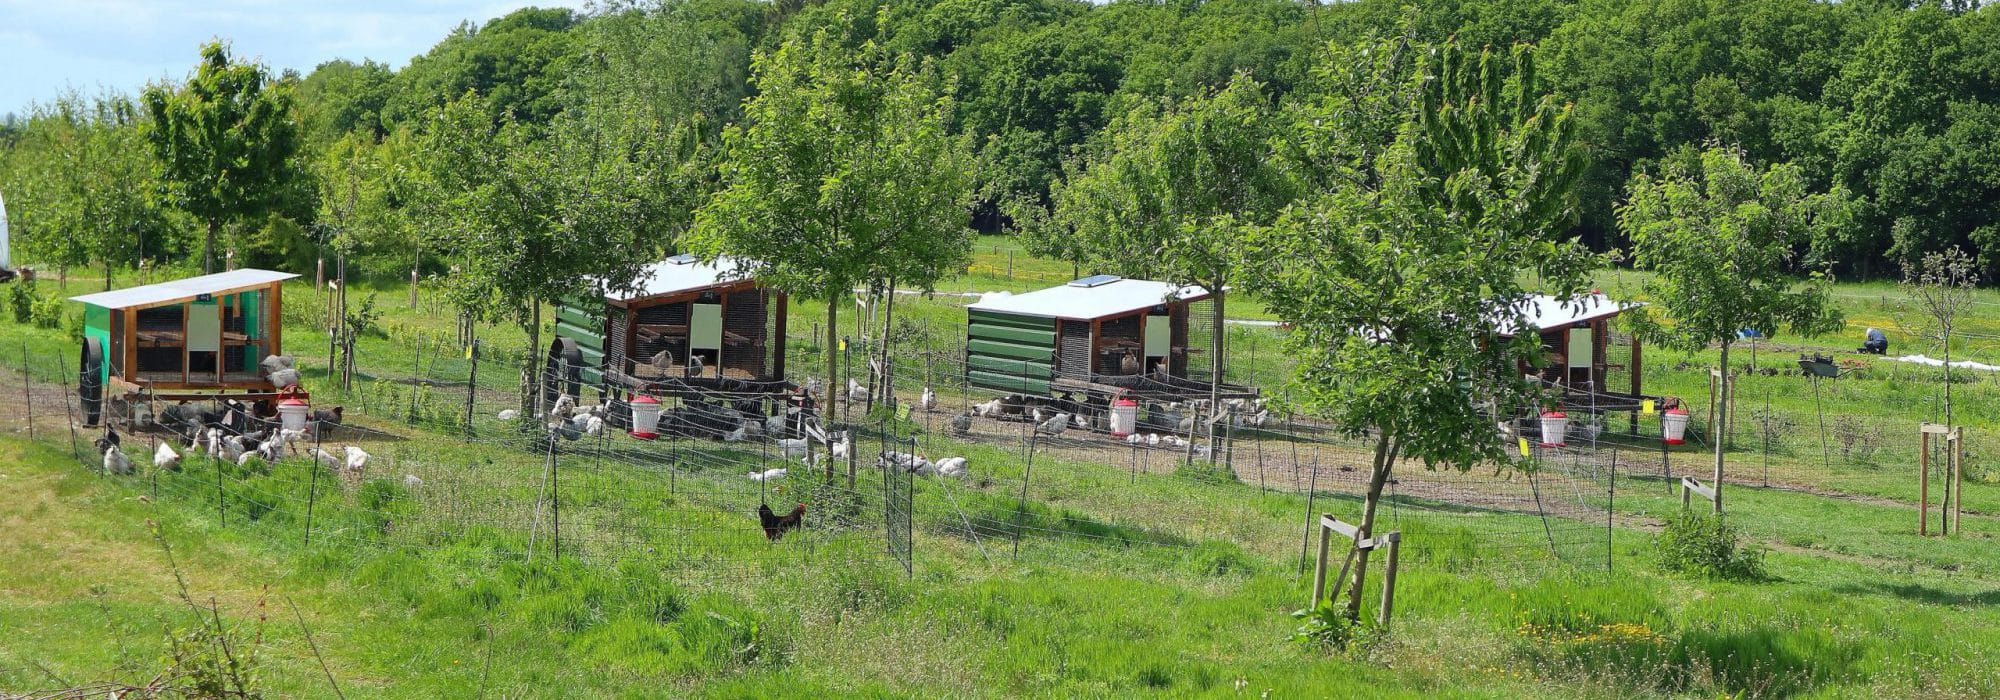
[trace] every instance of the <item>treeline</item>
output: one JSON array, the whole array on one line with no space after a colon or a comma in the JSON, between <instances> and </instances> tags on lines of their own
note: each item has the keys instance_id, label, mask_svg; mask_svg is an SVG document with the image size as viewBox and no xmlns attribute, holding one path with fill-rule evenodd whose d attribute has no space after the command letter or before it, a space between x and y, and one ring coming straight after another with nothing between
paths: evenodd
<instances>
[{"instance_id":1,"label":"treeline","mask_svg":"<svg viewBox=\"0 0 2000 700\"><path fill-rule=\"evenodd\" d=\"M971 147L975 190L965 217L983 231L1043 222L1043 250L1064 256L1062 218L1046 216L1062 188L1133 114L1214 96L1241 75L1258 83L1257 97L1276 105L1324 90L1326 60L1361 60L1345 49L1399 37L1425 47L1455 36L1462 47L1536 44L1541 84L1574 107L1572 122L1585 160L1572 232L1598 249L1630 248L1616 222L1630 180L1715 145L1736 147L1754 162L1795 166L1810 190L1843 196L1845 217L1794 250L1799 264L1853 278L1898 276L1899 264L1954 245L1974 251L1987 277L2000 270L2000 9L1965 1L1663 0L1439 0L1414 7L1372 0L1324 5L1284 0L1083 3L1060 0L836 0L824 3L687 0L644 5L612 3L589 13L527 8L480 26L464 25L399 71L377 62L330 61L307 74L270 74L210 50L184 84L158 86L141 95L62 96L0 126L0 194L8 198L17 257L54 267L132 266L142 260L200 266L209 247L244 264L305 269L328 248L349 252L350 266L380 274L473 275L471 268L538 267L537 280L615 263L601 246L624 245L635 260L679 250L698 210L728 183L727 128L743 122L759 56L820 34L848 53L924 64L910 73L949 103L945 127ZM215 119L244 127L209 133Z\"/></svg>"}]
</instances>

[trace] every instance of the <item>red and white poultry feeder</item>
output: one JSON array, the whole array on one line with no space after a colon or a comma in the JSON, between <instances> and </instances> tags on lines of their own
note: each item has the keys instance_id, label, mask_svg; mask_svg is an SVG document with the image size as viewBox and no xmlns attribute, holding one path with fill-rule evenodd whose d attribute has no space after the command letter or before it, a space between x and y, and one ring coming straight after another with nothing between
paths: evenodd
<instances>
[{"instance_id":1,"label":"red and white poultry feeder","mask_svg":"<svg viewBox=\"0 0 2000 700\"><path fill-rule=\"evenodd\" d=\"M1560 447L1565 446L1564 437L1566 432L1568 420L1566 414L1559 411L1549 410L1540 414L1541 438L1540 445L1544 447Z\"/></svg>"},{"instance_id":2,"label":"red and white poultry feeder","mask_svg":"<svg viewBox=\"0 0 2000 700\"><path fill-rule=\"evenodd\" d=\"M1680 445L1685 443L1684 437L1686 429L1690 419L1689 413L1680 407L1666 409L1662 414L1663 439L1666 445Z\"/></svg>"},{"instance_id":3,"label":"red and white poultry feeder","mask_svg":"<svg viewBox=\"0 0 2000 700\"><path fill-rule=\"evenodd\" d=\"M650 396L640 395L631 401L633 427L629 434L636 439L651 440L658 438L657 429L663 408L658 400Z\"/></svg>"},{"instance_id":4,"label":"red and white poultry feeder","mask_svg":"<svg viewBox=\"0 0 2000 700\"><path fill-rule=\"evenodd\" d=\"M277 404L277 412L279 416L281 428L287 431L299 432L305 430L308 420L310 407L308 403L295 395L284 399Z\"/></svg>"},{"instance_id":5,"label":"red and white poultry feeder","mask_svg":"<svg viewBox=\"0 0 2000 700\"><path fill-rule=\"evenodd\" d=\"M1112 406L1110 414L1110 433L1113 438L1123 438L1133 433L1136 426L1136 422L1138 403L1130 398L1119 398L1112 402Z\"/></svg>"}]
</instances>

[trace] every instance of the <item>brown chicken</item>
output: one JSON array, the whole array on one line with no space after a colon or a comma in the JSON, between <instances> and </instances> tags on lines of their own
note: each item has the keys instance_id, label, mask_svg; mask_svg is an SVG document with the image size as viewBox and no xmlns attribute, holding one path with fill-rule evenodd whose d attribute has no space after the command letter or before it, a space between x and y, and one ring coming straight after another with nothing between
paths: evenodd
<instances>
[{"instance_id":1,"label":"brown chicken","mask_svg":"<svg viewBox=\"0 0 2000 700\"><path fill-rule=\"evenodd\" d=\"M770 541L775 542L781 539L786 531L800 527L806 510L806 505L798 504L789 515L778 516L766 505L760 505L758 511L760 522L767 537Z\"/></svg>"}]
</instances>

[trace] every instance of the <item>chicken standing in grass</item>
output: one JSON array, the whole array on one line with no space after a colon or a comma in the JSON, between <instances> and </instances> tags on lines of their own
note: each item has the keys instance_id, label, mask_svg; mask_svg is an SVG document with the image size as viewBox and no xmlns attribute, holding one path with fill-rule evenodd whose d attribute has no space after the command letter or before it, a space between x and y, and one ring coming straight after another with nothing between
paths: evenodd
<instances>
[{"instance_id":1,"label":"chicken standing in grass","mask_svg":"<svg viewBox=\"0 0 2000 700\"><path fill-rule=\"evenodd\" d=\"M129 457L116 445L110 445L103 451L103 467L106 473L114 475L128 475L133 473L133 466Z\"/></svg>"},{"instance_id":2,"label":"chicken standing in grass","mask_svg":"<svg viewBox=\"0 0 2000 700\"><path fill-rule=\"evenodd\" d=\"M808 439L804 438L777 439L776 443L783 457L788 459L806 455L809 450Z\"/></svg>"},{"instance_id":3,"label":"chicken standing in grass","mask_svg":"<svg viewBox=\"0 0 2000 700\"><path fill-rule=\"evenodd\" d=\"M181 460L181 455L174 450L169 443L161 442L156 448L153 461L154 467L158 469L172 471L178 470Z\"/></svg>"},{"instance_id":4,"label":"chicken standing in grass","mask_svg":"<svg viewBox=\"0 0 2000 700\"><path fill-rule=\"evenodd\" d=\"M869 400L870 392L868 388L862 385L851 377L848 383L848 397L851 402L865 402Z\"/></svg>"},{"instance_id":5,"label":"chicken standing in grass","mask_svg":"<svg viewBox=\"0 0 2000 700\"><path fill-rule=\"evenodd\" d=\"M998 417L1001 413L1003 406L1003 400L996 398L983 403L979 404L974 407L974 413L981 417Z\"/></svg>"},{"instance_id":6,"label":"chicken standing in grass","mask_svg":"<svg viewBox=\"0 0 2000 700\"><path fill-rule=\"evenodd\" d=\"M348 445L344 449L343 471L355 478L362 476L365 472L371 455L358 446Z\"/></svg>"},{"instance_id":7,"label":"chicken standing in grass","mask_svg":"<svg viewBox=\"0 0 2000 700\"><path fill-rule=\"evenodd\" d=\"M937 404L937 395L931 387L925 387L920 395L919 404L920 409L927 412L934 410Z\"/></svg>"},{"instance_id":8,"label":"chicken standing in grass","mask_svg":"<svg viewBox=\"0 0 2000 700\"><path fill-rule=\"evenodd\" d=\"M958 436L963 436L967 434L972 424L972 416L969 414L960 414L955 416L951 419L949 424L952 434Z\"/></svg>"},{"instance_id":9,"label":"chicken standing in grass","mask_svg":"<svg viewBox=\"0 0 2000 700\"><path fill-rule=\"evenodd\" d=\"M749 478L753 481L765 483L773 482L781 480L788 476L788 470L784 468L775 468L759 472L753 472L749 473Z\"/></svg>"},{"instance_id":10,"label":"chicken standing in grass","mask_svg":"<svg viewBox=\"0 0 2000 700\"><path fill-rule=\"evenodd\" d=\"M780 540L788 530L801 528L803 517L807 509L805 504L798 504L789 515L780 516L775 514L768 505L759 505L758 513L761 526L769 541L776 542Z\"/></svg>"},{"instance_id":11,"label":"chicken standing in grass","mask_svg":"<svg viewBox=\"0 0 2000 700\"><path fill-rule=\"evenodd\" d=\"M497 419L504 422L515 420L519 415L518 409L505 409L498 412Z\"/></svg>"}]
</instances>

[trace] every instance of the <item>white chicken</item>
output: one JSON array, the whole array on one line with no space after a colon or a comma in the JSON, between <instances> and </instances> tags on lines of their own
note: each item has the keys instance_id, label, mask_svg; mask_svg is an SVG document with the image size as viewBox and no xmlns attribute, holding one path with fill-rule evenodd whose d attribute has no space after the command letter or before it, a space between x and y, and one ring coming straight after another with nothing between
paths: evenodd
<instances>
[{"instance_id":1,"label":"white chicken","mask_svg":"<svg viewBox=\"0 0 2000 700\"><path fill-rule=\"evenodd\" d=\"M1144 437L1138 433L1128 434L1125 441L1129 444L1137 445L1144 442Z\"/></svg>"},{"instance_id":2,"label":"white chicken","mask_svg":"<svg viewBox=\"0 0 2000 700\"><path fill-rule=\"evenodd\" d=\"M986 402L979 404L974 407L975 414L982 417L998 417L1001 412L1003 404L1003 400L997 398Z\"/></svg>"},{"instance_id":3,"label":"white chicken","mask_svg":"<svg viewBox=\"0 0 2000 700\"><path fill-rule=\"evenodd\" d=\"M318 447L309 448L308 453L319 465L329 469L336 469L341 465L341 461L326 451Z\"/></svg>"},{"instance_id":4,"label":"white chicken","mask_svg":"<svg viewBox=\"0 0 2000 700\"><path fill-rule=\"evenodd\" d=\"M765 483L772 482L784 479L788 474L787 468L775 468L759 472L749 472L749 478L753 481Z\"/></svg>"},{"instance_id":5,"label":"white chicken","mask_svg":"<svg viewBox=\"0 0 2000 700\"><path fill-rule=\"evenodd\" d=\"M732 430L725 432L720 436L723 442L741 442L745 440L747 436L748 424L743 424Z\"/></svg>"},{"instance_id":6,"label":"white chicken","mask_svg":"<svg viewBox=\"0 0 2000 700\"><path fill-rule=\"evenodd\" d=\"M1158 446L1161 442L1161 436L1156 433L1150 433L1145 436L1146 444L1150 446Z\"/></svg>"},{"instance_id":7,"label":"white chicken","mask_svg":"<svg viewBox=\"0 0 2000 700\"><path fill-rule=\"evenodd\" d=\"M836 459L843 459L847 457L852 445L844 433L840 439L832 443L831 448L831 456Z\"/></svg>"},{"instance_id":8,"label":"white chicken","mask_svg":"<svg viewBox=\"0 0 2000 700\"><path fill-rule=\"evenodd\" d=\"M779 414L767 417L763 422L763 428L765 433L771 435L780 435L785 431L787 422L789 416L783 412Z\"/></svg>"},{"instance_id":9,"label":"white chicken","mask_svg":"<svg viewBox=\"0 0 2000 700\"><path fill-rule=\"evenodd\" d=\"M805 438L778 439L776 443L783 457L788 458L802 457L809 452L809 441Z\"/></svg>"},{"instance_id":10,"label":"white chicken","mask_svg":"<svg viewBox=\"0 0 2000 700\"><path fill-rule=\"evenodd\" d=\"M416 489L421 487L424 483L420 478L413 474L406 474L403 481L405 487L409 489Z\"/></svg>"},{"instance_id":11,"label":"white chicken","mask_svg":"<svg viewBox=\"0 0 2000 700\"><path fill-rule=\"evenodd\" d=\"M520 412L516 409L502 409L496 416L499 421L513 421L517 419Z\"/></svg>"},{"instance_id":12,"label":"white chicken","mask_svg":"<svg viewBox=\"0 0 2000 700\"><path fill-rule=\"evenodd\" d=\"M1038 425L1036 431L1037 433L1052 436L1060 435L1068 427L1070 420L1070 414L1064 413L1058 413Z\"/></svg>"},{"instance_id":13,"label":"white chicken","mask_svg":"<svg viewBox=\"0 0 2000 700\"><path fill-rule=\"evenodd\" d=\"M931 387L925 387L922 392L919 399L918 406L922 410L927 412L935 410L937 403L937 395Z\"/></svg>"},{"instance_id":14,"label":"white chicken","mask_svg":"<svg viewBox=\"0 0 2000 700\"><path fill-rule=\"evenodd\" d=\"M169 470L177 470L180 464L181 456L169 444L163 442L157 446L152 463L156 469Z\"/></svg>"},{"instance_id":15,"label":"white chicken","mask_svg":"<svg viewBox=\"0 0 2000 700\"><path fill-rule=\"evenodd\" d=\"M869 400L870 392L868 388L860 384L857 380L850 378L848 384L847 395L850 401L855 402L864 402Z\"/></svg>"},{"instance_id":16,"label":"white chicken","mask_svg":"<svg viewBox=\"0 0 2000 700\"><path fill-rule=\"evenodd\" d=\"M968 474L967 457L950 457L937 461L936 466L936 471L938 475L955 478L962 478Z\"/></svg>"},{"instance_id":17,"label":"white chicken","mask_svg":"<svg viewBox=\"0 0 2000 700\"><path fill-rule=\"evenodd\" d=\"M353 445L344 446L344 456L343 469L347 472L357 476L365 472L370 456L365 450Z\"/></svg>"},{"instance_id":18,"label":"white chicken","mask_svg":"<svg viewBox=\"0 0 2000 700\"><path fill-rule=\"evenodd\" d=\"M113 445L106 448L103 455L103 467L106 473L117 475L128 475L133 473L133 466L129 457L124 453L120 447Z\"/></svg>"}]
</instances>

